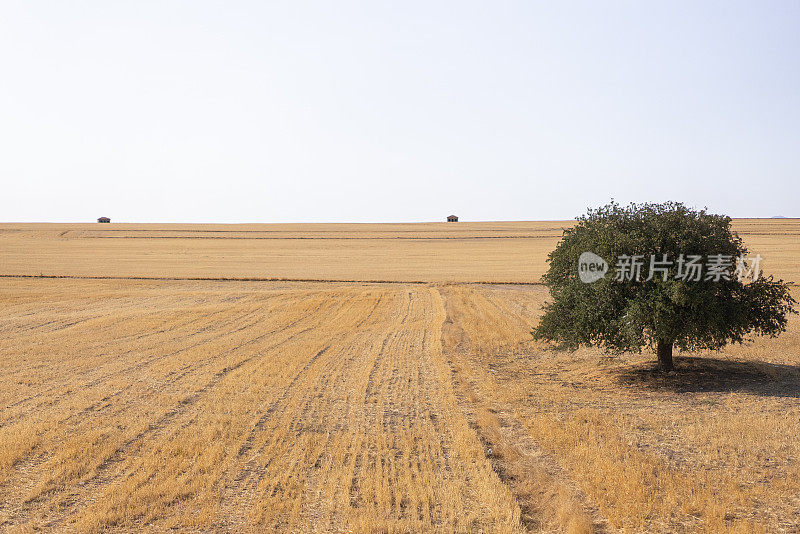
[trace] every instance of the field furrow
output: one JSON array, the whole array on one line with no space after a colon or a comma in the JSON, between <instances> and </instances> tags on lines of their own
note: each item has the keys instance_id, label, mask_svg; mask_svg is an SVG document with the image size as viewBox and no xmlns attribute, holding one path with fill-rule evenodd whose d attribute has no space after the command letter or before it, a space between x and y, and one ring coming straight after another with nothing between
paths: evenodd
<instances>
[{"instance_id":1,"label":"field furrow","mask_svg":"<svg viewBox=\"0 0 800 534\"><path fill-rule=\"evenodd\" d=\"M58 343L59 331L45 325L65 322L49 319L49 312L14 314L14 319L0 324L6 334L1 343L7 355L0 437L6 445L0 463L0 521L6 527L36 527L72 531L140 528L297 531L516 531L520 529L517 501L493 471L482 445L457 406L439 336L445 312L438 291L429 287L333 285L244 285L168 282L171 301L159 301L165 288L139 282L83 281L85 292L71 301L65 300L58 315L73 317L69 343ZM14 307L29 309L42 287L31 283L28 293L16 291ZM105 322L113 316L123 317L119 330Z\"/></svg>"}]
</instances>

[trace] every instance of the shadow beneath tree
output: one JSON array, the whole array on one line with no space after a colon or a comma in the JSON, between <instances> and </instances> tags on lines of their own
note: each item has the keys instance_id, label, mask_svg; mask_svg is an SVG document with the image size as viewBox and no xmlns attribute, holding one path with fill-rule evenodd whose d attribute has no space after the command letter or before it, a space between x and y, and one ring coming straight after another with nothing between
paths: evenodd
<instances>
[{"instance_id":1,"label":"shadow beneath tree","mask_svg":"<svg viewBox=\"0 0 800 534\"><path fill-rule=\"evenodd\" d=\"M690 357L680 356L674 358L676 374L664 374L657 371L654 364L648 364L622 370L617 373L619 379L623 384L657 390L665 390L678 393L717 392L744 392L767 397L783 397L800 398L800 366L775 364L763 362L732 360L709 357Z\"/></svg>"}]
</instances>

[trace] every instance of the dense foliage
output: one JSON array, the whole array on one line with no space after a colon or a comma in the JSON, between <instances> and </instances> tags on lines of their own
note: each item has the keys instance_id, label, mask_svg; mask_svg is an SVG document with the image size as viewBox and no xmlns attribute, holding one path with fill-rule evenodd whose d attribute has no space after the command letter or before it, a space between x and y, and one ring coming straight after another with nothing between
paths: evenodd
<instances>
[{"instance_id":1,"label":"dense foliage","mask_svg":"<svg viewBox=\"0 0 800 534\"><path fill-rule=\"evenodd\" d=\"M561 241L548 257L549 269L543 278L553 297L533 333L535 338L555 342L566 348L576 348L581 345L598 346L610 352L640 351L647 345L657 350L660 370L672 370L672 346L683 350L718 349L731 342L743 342L750 334L775 336L784 331L795 301L790 294L788 283L760 274L751 280L739 279L735 272L737 259L748 254L739 236L732 230L730 217L694 210L678 203L620 205L613 202L579 217L577 225L565 231ZM680 258L700 255L705 262L720 255L731 262L716 276L706 279L706 272L699 280L682 278ZM583 283L578 275L578 258L588 250L608 261L609 273L593 283ZM637 255L643 258L640 280L628 279L617 259ZM650 258L663 259L664 255L674 263L651 273Z\"/></svg>"}]
</instances>

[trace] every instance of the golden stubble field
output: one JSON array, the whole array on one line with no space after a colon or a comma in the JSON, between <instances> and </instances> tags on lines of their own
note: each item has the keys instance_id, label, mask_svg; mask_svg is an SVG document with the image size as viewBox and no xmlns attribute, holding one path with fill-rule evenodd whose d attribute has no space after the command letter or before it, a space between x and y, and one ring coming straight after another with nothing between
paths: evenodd
<instances>
[{"instance_id":1,"label":"golden stubble field","mask_svg":"<svg viewBox=\"0 0 800 534\"><path fill-rule=\"evenodd\" d=\"M715 353L678 355L678 376L656 377L649 354L607 359L595 351L557 352L529 339L547 293L536 282L565 222L403 225L0 225L0 484L0 530L12 532L52 531L405 532L800 532L800 320L793 315L786 335ZM752 251L765 257L765 269L788 280L800 280L800 220L748 220L735 222Z\"/></svg>"},{"instance_id":2,"label":"golden stubble field","mask_svg":"<svg viewBox=\"0 0 800 534\"><path fill-rule=\"evenodd\" d=\"M542 221L536 222L385 224L251 224L247 225L109 224L0 224L0 274L107 276L298 279L307 280L434 282L537 282L546 269L545 257L555 246L564 228L571 226L571 221ZM800 280L800 219L737 220L734 225L751 249L765 257L765 268L787 280Z\"/></svg>"}]
</instances>

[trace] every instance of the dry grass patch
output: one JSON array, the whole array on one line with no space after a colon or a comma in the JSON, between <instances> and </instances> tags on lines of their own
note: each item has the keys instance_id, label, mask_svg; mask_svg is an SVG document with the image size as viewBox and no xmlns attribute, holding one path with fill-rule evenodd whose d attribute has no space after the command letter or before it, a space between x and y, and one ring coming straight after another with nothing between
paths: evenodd
<instances>
[{"instance_id":1,"label":"dry grass patch","mask_svg":"<svg viewBox=\"0 0 800 534\"><path fill-rule=\"evenodd\" d=\"M761 340L750 346L734 347L722 354L678 358L678 376L665 378L652 373L652 355L607 359L590 350L567 353L550 351L530 341L528 330L546 293L537 287L523 290L451 286L447 301L471 345L466 355L471 377L483 397L514 416L542 449L552 458L613 527L634 531L786 532L798 529L800 504L800 366L800 321L793 315L788 333L776 340Z\"/></svg>"},{"instance_id":2,"label":"dry grass patch","mask_svg":"<svg viewBox=\"0 0 800 534\"><path fill-rule=\"evenodd\" d=\"M438 291L424 286L388 286L119 281L7 280L0 282L0 299L11 312L1 323L2 379L0 519L4 530L42 527L52 531L161 530L458 532L521 532L520 510L510 490L499 480L457 403L439 338L445 312Z\"/></svg>"}]
</instances>

